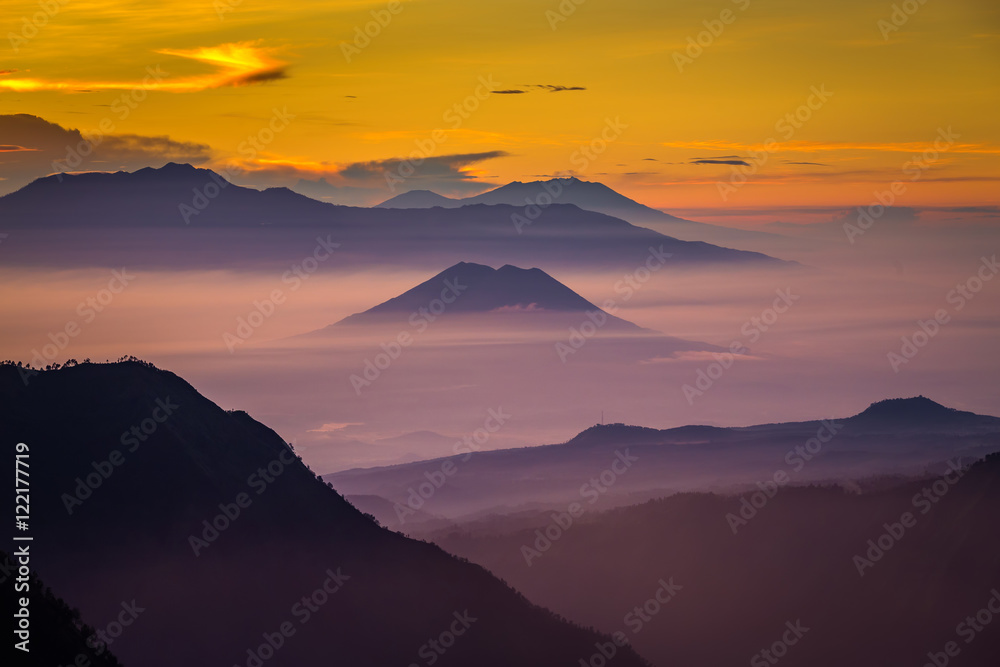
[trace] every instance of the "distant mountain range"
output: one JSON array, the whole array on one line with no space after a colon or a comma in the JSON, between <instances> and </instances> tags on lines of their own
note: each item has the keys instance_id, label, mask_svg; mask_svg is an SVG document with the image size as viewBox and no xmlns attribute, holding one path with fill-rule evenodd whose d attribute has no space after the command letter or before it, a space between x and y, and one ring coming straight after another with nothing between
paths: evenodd
<instances>
[{"instance_id":1,"label":"distant mountain range","mask_svg":"<svg viewBox=\"0 0 1000 667\"><path fill-rule=\"evenodd\" d=\"M685 490L734 489L772 478L776 471L783 469L794 483L849 480L880 474L917 474L940 467L951 457L975 458L1000 450L1000 418L952 410L923 397L879 402L850 418L727 428L694 425L662 430L619 424L593 426L563 444L475 453L470 457L449 457L460 471L454 480L425 503L424 511L452 518L484 512L500 507L547 507L579 499L580 484L610 466L618 452L627 451L639 461L600 500L603 506L621 505ZM401 504L407 502L407 490L420 483L423 473L440 465L445 459L385 467L350 470L324 476L342 493L376 495ZM393 515L381 517L391 525Z\"/></svg>"},{"instance_id":2,"label":"distant mountain range","mask_svg":"<svg viewBox=\"0 0 1000 667\"><path fill-rule=\"evenodd\" d=\"M671 255L668 267L696 264L775 267L796 266L765 255L672 238L608 215L561 203L546 208L544 216L525 226L515 223L524 205L474 205L453 209L416 209L356 208L319 202L281 187L259 190L234 185L210 170L172 163L158 169L147 168L132 172L63 174L42 178L0 199L0 216L6 230L18 230L18 262L80 262L138 266L216 266L283 264L302 258L321 232L340 245L339 264L453 263L462 259L497 264L512 260L549 267L556 263L632 269L644 263L654 248Z\"/></svg>"},{"instance_id":3,"label":"distant mountain range","mask_svg":"<svg viewBox=\"0 0 1000 667\"><path fill-rule=\"evenodd\" d=\"M644 214L691 225L696 229L704 224L685 220L643 205L621 194L601 183L581 180L575 177L568 177L528 182L515 181L481 194L462 198L449 198L427 190L417 190L403 193L378 204L378 208L420 208L437 206L449 208L478 204L494 205L505 204L520 206L538 206L543 209L552 204L569 203L585 209L608 213L622 218L621 213Z\"/></svg>"},{"instance_id":4,"label":"distant mountain range","mask_svg":"<svg viewBox=\"0 0 1000 667\"><path fill-rule=\"evenodd\" d=\"M433 545L413 541L380 527L316 477L277 434L242 412L221 410L179 377L139 362L85 364L37 373L23 382L22 370L8 364L0 366L0 438L9 443L30 444L32 544L32 567L87 619L103 623L120 617L123 602L141 607L141 615L114 638L113 650L125 663L144 666L219 665L406 665L443 657L428 642L452 630L443 664L490 666L573 664L608 638L563 621L536 606L478 566L454 558ZM619 649L616 664L636 667L645 663L629 649Z\"/></svg>"},{"instance_id":5,"label":"distant mountain range","mask_svg":"<svg viewBox=\"0 0 1000 667\"><path fill-rule=\"evenodd\" d=\"M405 209L438 207L451 208L479 204L495 205L502 204L524 207L538 206L544 216L544 209L553 204L572 204L586 210L604 213L676 238L691 241L702 241L735 247L757 249L759 245L772 248L782 237L775 234L742 230L683 219L644 205L621 194L601 183L586 181L573 177L527 182L516 181L478 195L454 199L426 190L416 190L403 193L378 204L379 208Z\"/></svg>"},{"instance_id":6,"label":"distant mountain range","mask_svg":"<svg viewBox=\"0 0 1000 667\"><path fill-rule=\"evenodd\" d=\"M440 528L427 536L447 550L487 567L536 601L574 620L605 631L624 628L633 646L657 666L776 665L791 667L896 666L995 666L1000 655L1000 631L983 623L1000 604L1000 453L921 479L877 478L864 481L861 487L789 487L764 490L755 486L735 495L686 493L606 512L588 512L568 523L565 506L529 517L487 516L474 523ZM641 614L638 607L664 579L682 588L657 615ZM885 448L906 446L888 439Z\"/></svg>"}]
</instances>

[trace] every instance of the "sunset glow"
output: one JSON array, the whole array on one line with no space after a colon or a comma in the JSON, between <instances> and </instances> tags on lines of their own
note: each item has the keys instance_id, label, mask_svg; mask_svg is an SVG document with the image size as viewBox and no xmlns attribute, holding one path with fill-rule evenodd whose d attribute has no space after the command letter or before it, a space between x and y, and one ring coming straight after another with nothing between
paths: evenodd
<instances>
[{"instance_id":1,"label":"sunset glow","mask_svg":"<svg viewBox=\"0 0 1000 667\"><path fill-rule=\"evenodd\" d=\"M506 182L567 173L602 181L651 206L677 209L858 206L865 203L933 142L939 130L950 128L960 139L930 163L905 196L907 207L991 205L1000 173L1000 138L993 118L1000 103L995 74L1000 38L1000 8L980 1L928 2L898 26L892 21L892 6L855 0L832 6L740 0L711 7L691 0L666 3L632 0L623 4L518 2L470 4L456 0L385 2L280 3L222 1L161 3L65 2L39 27L32 23L38 4L7 1L0 6L5 25L15 25L0 81L0 112L30 112L65 127L93 132L121 92L139 89L149 94L114 131L211 146L209 164L227 164L247 136L256 133L277 106L295 115L295 121L256 157L242 161L244 184L292 186L300 177L355 189L329 193L331 201L375 203L393 194L378 177L340 173L349 165L390 161L418 152L428 157L503 151L505 157L451 170L427 181L444 194L466 194ZM725 157L760 151L770 138L779 145L736 193L723 198L719 185L742 171ZM609 117L628 127L587 165L571 156L594 141ZM150 81L146 69L170 73Z\"/></svg>"}]
</instances>

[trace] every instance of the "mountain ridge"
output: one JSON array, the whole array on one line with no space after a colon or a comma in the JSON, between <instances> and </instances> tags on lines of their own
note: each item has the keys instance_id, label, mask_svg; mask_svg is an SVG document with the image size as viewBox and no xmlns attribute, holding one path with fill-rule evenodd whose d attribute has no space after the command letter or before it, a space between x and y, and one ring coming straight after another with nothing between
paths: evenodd
<instances>
[{"instance_id":1,"label":"mountain ridge","mask_svg":"<svg viewBox=\"0 0 1000 667\"><path fill-rule=\"evenodd\" d=\"M566 664L589 653L602 636L557 619L475 565L449 555L437 547L383 529L316 477L279 435L243 412L222 410L178 376L143 363L128 361L102 364L84 363L32 375L26 385L16 365L0 365L0 438L31 444L33 537L49 546L31 561L48 583L88 618L113 618L122 600L135 600L144 610L141 620L115 640L115 651L124 663L161 667L179 664L244 664L266 634L288 621L296 631L281 644L278 664L320 665L334 649L345 664L409 664L428 640L464 611L476 619L471 631L448 650L449 661L493 666ZM292 611L296 600L333 580L341 581L306 620ZM133 452L125 448L132 424L157 423ZM627 649L619 659L628 666L645 664ZM185 642L166 641L183 626ZM525 641L503 641L513 633ZM50 418L55 405L60 418Z\"/></svg>"},{"instance_id":2,"label":"mountain ridge","mask_svg":"<svg viewBox=\"0 0 1000 667\"><path fill-rule=\"evenodd\" d=\"M480 194L461 198L449 198L429 190L411 191L397 195L377 204L375 208L418 208L431 207L454 208L478 204L498 205L503 203L523 208L534 207L544 215L545 209L554 204L563 203L573 204L583 209L603 213L688 241L703 241L746 248L747 243L755 245L772 243L784 237L768 232L751 231L688 220L642 204L597 181L587 181L571 176L535 181L514 181Z\"/></svg>"},{"instance_id":3,"label":"mountain ridge","mask_svg":"<svg viewBox=\"0 0 1000 667\"><path fill-rule=\"evenodd\" d=\"M346 493L376 495L398 502L407 502L397 491L419 483L423 469L450 460L461 468L464 485L449 485L428 501L426 510L454 519L518 503L545 507L571 501L578 493L580 481L588 479L625 451L643 462L620 477L600 502L611 506L674 492L738 487L771 477L781 469L796 483L825 482L866 477L879 474L919 474L950 459L969 459L1000 450L1000 418L939 408L955 418L916 422L909 419L909 407L925 405L923 398L889 404L903 416L874 420L858 416L736 427L693 425L662 429L620 424L594 425L563 442L515 449L497 449L473 453L470 457L451 456L394 466L344 470L323 476ZM516 493L496 482L498 472L519 481Z\"/></svg>"},{"instance_id":4,"label":"mountain ridge","mask_svg":"<svg viewBox=\"0 0 1000 667\"><path fill-rule=\"evenodd\" d=\"M316 244L318 230L331 235L330 241L340 244L339 261L370 265L373 259L388 263L426 263L429 259L493 261L516 256L518 261L544 265L585 263L588 267L632 270L647 261L654 249L671 256L667 268L698 263L737 268L745 266L796 268L801 265L764 254L695 241L684 241L603 213L585 210L568 203L552 204L537 222L523 226L515 223L524 206L476 204L457 208L411 209L401 210L340 206L312 199L285 188L254 189L236 185L213 171L175 162L158 169L146 168L136 171L66 173L44 177L0 198L0 216L7 229L18 229L23 248L14 262L43 261L56 255L86 254L88 261L120 266L125 259L132 265L185 266L201 261L213 265L278 263L300 259L304 249Z\"/></svg>"},{"instance_id":5,"label":"mountain ridge","mask_svg":"<svg viewBox=\"0 0 1000 667\"><path fill-rule=\"evenodd\" d=\"M873 480L862 489L836 484L783 487L766 497L757 485L731 492L680 493L589 515L540 551L525 553L521 545L539 545L538 535L550 522L551 509L520 520L491 516L425 534L448 549L489 567L544 604L581 622L605 629L621 624L621 612L648 594L650 583L666 572L686 587L654 622L667 631L636 634L633 644L657 665L742 665L780 630L801 620L809 633L781 659L780 665L819 667L946 664L943 648L987 600L1000 599L994 584L1000 565L1000 536L995 529L1000 506L1000 453L914 479ZM983 634L974 644L959 642L963 664L987 667L1000 655L1000 634ZM706 642L720 625L728 628L725 642ZM776 664L759 656L754 665ZM590 582L583 596L579 582Z\"/></svg>"}]
</instances>

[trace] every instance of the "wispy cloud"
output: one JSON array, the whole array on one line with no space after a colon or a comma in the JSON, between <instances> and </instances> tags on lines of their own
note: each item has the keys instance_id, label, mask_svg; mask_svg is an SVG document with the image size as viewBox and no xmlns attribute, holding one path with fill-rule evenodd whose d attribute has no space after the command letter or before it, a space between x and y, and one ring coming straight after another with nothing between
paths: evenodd
<instances>
[{"instance_id":1,"label":"wispy cloud","mask_svg":"<svg viewBox=\"0 0 1000 667\"><path fill-rule=\"evenodd\" d=\"M549 92L581 91L587 90L587 88L582 86L570 86L547 84L535 84L531 86Z\"/></svg>"},{"instance_id":2,"label":"wispy cloud","mask_svg":"<svg viewBox=\"0 0 1000 667\"><path fill-rule=\"evenodd\" d=\"M552 84L522 84L517 87L499 90L493 90L493 94L511 95L518 94L524 94L535 91L542 92L551 92L584 91L588 88L581 86L571 86Z\"/></svg>"},{"instance_id":3,"label":"wispy cloud","mask_svg":"<svg viewBox=\"0 0 1000 667\"><path fill-rule=\"evenodd\" d=\"M902 153L923 151L933 144L934 141L881 143L875 142L830 142L798 140L779 142L776 151L783 152L863 151ZM665 142L660 145L667 147L704 151L736 151L741 152L766 150L764 144L751 144L728 141L716 141L691 141ZM949 153L972 153L1000 155L1000 145L980 143L956 143L948 148Z\"/></svg>"},{"instance_id":4,"label":"wispy cloud","mask_svg":"<svg viewBox=\"0 0 1000 667\"><path fill-rule=\"evenodd\" d=\"M354 422L352 423L328 423L322 424L318 429L311 429L306 432L314 433L329 433L338 431L350 427L363 425L363 423Z\"/></svg>"},{"instance_id":5,"label":"wispy cloud","mask_svg":"<svg viewBox=\"0 0 1000 667\"><path fill-rule=\"evenodd\" d=\"M745 166L749 166L749 163L741 159L722 159L700 158L690 160L688 164L707 164L724 165Z\"/></svg>"},{"instance_id":6,"label":"wispy cloud","mask_svg":"<svg viewBox=\"0 0 1000 667\"><path fill-rule=\"evenodd\" d=\"M0 89L21 92L48 91L79 92L105 90L125 90L138 89L180 93L187 93L219 88L251 85L286 78L288 64L275 58L272 49L262 47L253 42L239 42L185 50L163 49L155 53L192 60L212 66L216 70L210 73L173 79L166 77L147 77L142 80L121 81L99 80L62 80L28 77L5 77L14 70L0 71Z\"/></svg>"},{"instance_id":7,"label":"wispy cloud","mask_svg":"<svg viewBox=\"0 0 1000 667\"><path fill-rule=\"evenodd\" d=\"M444 176L448 175L464 179L470 176L468 168L472 165L485 160L508 156L507 151L497 150L483 152L456 154L429 157L416 167L418 176ZM363 179L375 176L383 180L386 171L395 171L405 163L411 161L395 158L389 159L354 163L346 167L340 172L347 179Z\"/></svg>"}]
</instances>

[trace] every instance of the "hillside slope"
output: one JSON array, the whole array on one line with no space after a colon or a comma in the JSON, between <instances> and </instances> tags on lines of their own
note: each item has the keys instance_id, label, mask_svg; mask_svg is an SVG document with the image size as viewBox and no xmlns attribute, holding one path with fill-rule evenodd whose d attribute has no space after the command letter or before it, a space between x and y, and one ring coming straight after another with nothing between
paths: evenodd
<instances>
[{"instance_id":1,"label":"hillside slope","mask_svg":"<svg viewBox=\"0 0 1000 667\"><path fill-rule=\"evenodd\" d=\"M382 529L310 473L278 435L244 413L223 411L174 374L137 362L85 364L30 376L26 387L16 367L0 366L0 436L6 442L28 442L31 451L33 534L39 549L34 561L43 576L88 618L109 618L123 601L134 600L147 611L114 645L124 663L156 667L183 664L254 665L253 654L276 652L275 665L391 665L430 664L431 657L445 665L568 665L588 654L599 637L534 606L480 567L457 560L437 548ZM442 656L428 642L458 630ZM634 654L622 653L619 664L642 665Z\"/></svg>"}]
</instances>

